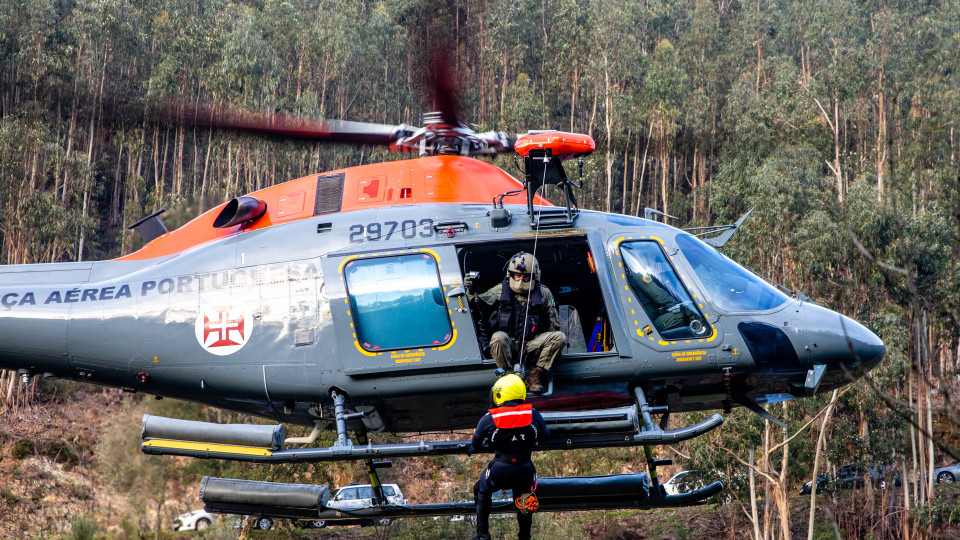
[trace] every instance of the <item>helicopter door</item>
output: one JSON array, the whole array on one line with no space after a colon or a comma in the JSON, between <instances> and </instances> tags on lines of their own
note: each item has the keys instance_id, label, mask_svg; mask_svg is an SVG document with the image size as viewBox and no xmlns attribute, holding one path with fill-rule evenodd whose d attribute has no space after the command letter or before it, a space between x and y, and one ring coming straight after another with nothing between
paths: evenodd
<instances>
[{"instance_id":1,"label":"helicopter door","mask_svg":"<svg viewBox=\"0 0 960 540\"><path fill-rule=\"evenodd\" d=\"M618 354L603 289L598 278L598 270L587 237L579 235L553 236L538 239L464 245L460 247L459 256L464 273L476 273L474 281L477 293L484 294L504 281L507 261L518 252L532 253L537 257L541 270L542 284L551 292L557 309L558 327L566 336L566 344L562 352L563 361L585 359L597 356L610 356ZM490 334L489 323L491 312L491 306L475 300L470 307L474 312L478 327L484 334ZM487 364L494 364L491 356ZM483 341L490 337L485 335ZM486 349L485 355L490 356Z\"/></svg>"},{"instance_id":2,"label":"helicopter door","mask_svg":"<svg viewBox=\"0 0 960 540\"><path fill-rule=\"evenodd\" d=\"M355 375L418 370L447 371L456 366L479 366L482 361L462 289L462 281L453 246L333 256L324 261L325 275L336 275L337 279L328 281L327 288L339 347L347 374Z\"/></svg>"}]
</instances>

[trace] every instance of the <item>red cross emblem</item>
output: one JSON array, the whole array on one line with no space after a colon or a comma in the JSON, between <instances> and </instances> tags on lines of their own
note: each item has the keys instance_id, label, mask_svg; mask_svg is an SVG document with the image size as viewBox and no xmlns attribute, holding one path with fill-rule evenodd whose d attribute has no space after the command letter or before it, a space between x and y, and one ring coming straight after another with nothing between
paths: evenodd
<instances>
[{"instance_id":1,"label":"red cross emblem","mask_svg":"<svg viewBox=\"0 0 960 540\"><path fill-rule=\"evenodd\" d=\"M244 325L244 319L242 311L238 314L238 318L230 318L230 309L217 311L217 319L213 320L205 312L204 319L203 342L209 347L217 347L242 345L245 340ZM216 341L209 343L210 334L216 334ZM238 342L230 338L233 333L237 333Z\"/></svg>"},{"instance_id":2,"label":"red cross emblem","mask_svg":"<svg viewBox=\"0 0 960 540\"><path fill-rule=\"evenodd\" d=\"M249 309L244 305L239 305L202 308L196 317L195 332L198 342L206 351L220 356L232 354L239 350L245 345L254 329L252 315Z\"/></svg>"}]
</instances>

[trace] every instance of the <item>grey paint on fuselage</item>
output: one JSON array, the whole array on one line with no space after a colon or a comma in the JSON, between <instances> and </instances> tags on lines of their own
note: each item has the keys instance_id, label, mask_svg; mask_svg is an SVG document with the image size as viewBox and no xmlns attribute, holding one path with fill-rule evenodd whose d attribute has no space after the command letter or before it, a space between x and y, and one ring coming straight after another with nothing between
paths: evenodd
<instances>
[{"instance_id":1,"label":"grey paint on fuselage","mask_svg":"<svg viewBox=\"0 0 960 540\"><path fill-rule=\"evenodd\" d=\"M492 360L483 358L469 313L455 310L456 298L446 299L457 334L449 348L425 351L418 361L383 365L383 356L366 361L353 339L339 264L351 257L425 249L439 255L441 282L448 291L463 284L455 247L475 243L501 243L534 239L524 207L511 207L514 218L509 229L491 229L484 205L438 204L365 210L320 216L238 234L167 257L139 262L117 261L0 267L0 366L182 398L308 425L319 415L328 416L331 388L346 392L353 406L375 406L391 431L414 431L470 427L487 406L486 392L494 378ZM802 377L811 364L830 363L831 371L820 392L847 382L836 375L844 344L831 342L829 363L817 356L827 353L812 333L837 334L824 319L843 316L795 299L767 312L726 314L712 307L672 239L683 231L651 221L596 212L581 212L571 230L542 233L587 238L594 259L617 350L609 352L566 356L556 366L554 394L585 395L600 389L629 401L631 385L642 384L652 392L651 400L670 403L673 411L719 408L723 368L744 374L739 383L757 398L787 391L783 374L758 373L736 324L759 319L789 330L801 364L793 376ZM716 332L714 339L664 343L639 334L627 318L617 247L619 238L659 238L688 286L700 299ZM231 354L214 354L215 347L203 348L199 334L228 343L239 321L243 321L247 341ZM369 238L365 224L402 223L416 217L418 233ZM419 223L422 218L464 222L468 229L449 238ZM364 226L365 239L357 243L357 225ZM859 324L844 317L845 323L858 332ZM319 224L330 224L329 229L319 233Z\"/></svg>"}]
</instances>

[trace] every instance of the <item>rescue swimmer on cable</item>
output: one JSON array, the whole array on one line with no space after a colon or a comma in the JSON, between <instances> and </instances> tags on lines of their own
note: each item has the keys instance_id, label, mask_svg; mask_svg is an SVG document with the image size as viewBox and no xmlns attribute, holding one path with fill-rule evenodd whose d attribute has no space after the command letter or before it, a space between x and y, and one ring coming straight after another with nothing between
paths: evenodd
<instances>
[{"instance_id":1,"label":"rescue swimmer on cable","mask_svg":"<svg viewBox=\"0 0 960 540\"><path fill-rule=\"evenodd\" d=\"M447 69L436 79L436 112L426 114L421 127L293 118L281 115L192 105L161 111L161 121L288 138L383 146L420 157L334 170L284 182L225 202L176 230L168 231L158 210L133 225L145 239L142 250L108 261L0 266L0 368L16 370L25 385L37 377L70 379L195 402L273 419L278 425L222 425L145 415L141 428L143 453L266 463L362 460L374 490L373 506L349 512L328 507L328 487L205 477L199 494L207 511L329 521L486 513L489 490L498 485L525 492L530 451L643 446L649 472L594 477L538 478L535 499L539 512L695 505L724 489L718 482L686 494L667 495L658 480L654 446L689 440L722 425L718 412L694 425L670 429L671 414L743 407L779 424L763 405L829 391L848 383L882 361L886 349L878 337L855 321L744 268L718 251L744 222L683 230L646 218L583 210L576 204L577 183L563 165L573 161L579 170L596 145L589 135L551 131L476 133L459 117ZM499 454L477 487L477 500L398 506L387 503L378 474L394 458L473 453ZM491 384L509 370L492 410L514 407L525 425L504 424L504 429L536 430L535 444L512 447L482 426L502 412L487 412ZM448 440L374 444L372 433L413 434L471 428L483 416L476 436L492 441ZM512 152L521 163L519 180L480 158ZM516 501L491 501L489 512L516 512ZM307 437L287 437L284 423L313 428ZM324 429L336 432L335 445L313 446Z\"/></svg>"},{"instance_id":2,"label":"rescue swimmer on cable","mask_svg":"<svg viewBox=\"0 0 960 540\"><path fill-rule=\"evenodd\" d=\"M525 382L517 375L512 373L499 378L490 391L493 407L479 421L468 449L468 455L483 448L492 448L496 454L484 470L474 487L476 510L477 533L473 540L490 540L489 521L492 494L499 490L510 490L516 509L519 531L519 540L529 540L531 536L532 512L538 510L539 503L536 497L536 471L531 459L532 450L550 437L549 431L540 413L524 402L526 398Z\"/></svg>"}]
</instances>

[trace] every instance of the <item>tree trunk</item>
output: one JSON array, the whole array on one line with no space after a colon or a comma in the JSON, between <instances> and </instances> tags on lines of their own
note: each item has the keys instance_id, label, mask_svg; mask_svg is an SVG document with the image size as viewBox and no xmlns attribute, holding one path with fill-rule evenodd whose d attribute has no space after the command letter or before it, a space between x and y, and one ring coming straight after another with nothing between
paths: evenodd
<instances>
[{"instance_id":1,"label":"tree trunk","mask_svg":"<svg viewBox=\"0 0 960 540\"><path fill-rule=\"evenodd\" d=\"M77 112L77 96L78 94L76 85L75 84L73 102L71 109L71 118L70 125L67 136L67 146L64 164L64 168L63 189L61 197L61 202L66 202L70 180L70 159L73 147Z\"/></svg>"},{"instance_id":2,"label":"tree trunk","mask_svg":"<svg viewBox=\"0 0 960 540\"><path fill-rule=\"evenodd\" d=\"M579 86L579 64L575 64L572 76L571 101L570 122L570 130L571 132L575 131L574 127L576 114L576 108Z\"/></svg>"},{"instance_id":3,"label":"tree trunk","mask_svg":"<svg viewBox=\"0 0 960 540\"><path fill-rule=\"evenodd\" d=\"M751 520L753 527L754 540L761 540L761 533L759 525L759 520L757 504L757 497L756 492L754 462L755 446L751 445L749 453L749 462L750 466L748 467L751 511Z\"/></svg>"},{"instance_id":4,"label":"tree trunk","mask_svg":"<svg viewBox=\"0 0 960 540\"><path fill-rule=\"evenodd\" d=\"M630 184L628 181L627 177L629 161L629 144L633 130L629 129L626 142L624 148L623 173L622 176L622 196L621 198L619 212L623 214L627 213L629 209L628 187Z\"/></svg>"},{"instance_id":5,"label":"tree trunk","mask_svg":"<svg viewBox=\"0 0 960 540\"><path fill-rule=\"evenodd\" d=\"M607 68L607 58L604 54L605 105L606 149L606 162L605 167L607 184L606 188L605 211L610 213L611 209L612 187L612 172L613 158L611 150L612 128L612 102L610 94L610 81L609 72Z\"/></svg>"},{"instance_id":6,"label":"tree trunk","mask_svg":"<svg viewBox=\"0 0 960 540\"><path fill-rule=\"evenodd\" d=\"M812 473L812 478L808 527L808 540L813 540L815 510L815 505L818 483L818 478L820 458L824 442L826 432L825 428L829 421L837 398L838 391L834 389L823 420L822 421L815 449L815 454L814 465Z\"/></svg>"},{"instance_id":7,"label":"tree trunk","mask_svg":"<svg viewBox=\"0 0 960 540\"><path fill-rule=\"evenodd\" d=\"M92 100L90 129L87 160L83 190L84 190L81 216L80 233L77 260L79 262L83 261L83 256L85 241L85 228L83 222L86 218L88 209L91 185L94 178L92 167L93 159L95 132L95 125L98 107L98 102L103 90L105 82L106 69L109 58L108 54L104 53L100 79L99 87Z\"/></svg>"},{"instance_id":8,"label":"tree trunk","mask_svg":"<svg viewBox=\"0 0 960 540\"><path fill-rule=\"evenodd\" d=\"M764 508L763 531L763 538L766 540L770 538L771 507L770 502L770 491L771 483L768 478L764 483ZM763 440L764 446L764 450L762 458L762 463L763 471L768 474L770 473L769 451L770 449L770 422L765 420L764 423L764 436Z\"/></svg>"},{"instance_id":9,"label":"tree trunk","mask_svg":"<svg viewBox=\"0 0 960 540\"><path fill-rule=\"evenodd\" d=\"M640 202L643 192L645 173L647 166L647 159L653 128L653 123L651 122L649 126L647 138L645 143L645 147L642 160L642 167L639 176L639 186L635 191L635 203L633 215L639 216Z\"/></svg>"},{"instance_id":10,"label":"tree trunk","mask_svg":"<svg viewBox=\"0 0 960 540\"><path fill-rule=\"evenodd\" d=\"M777 497L777 501L780 520L782 540L790 540L791 536L790 524L791 514L791 509L789 503L789 495L788 490L787 475L789 467L789 443L784 442L782 449L781 466L778 480L776 487L778 491ZM783 435L785 442L788 438L788 428L783 428ZM786 414L787 402L783 402L782 407Z\"/></svg>"},{"instance_id":11,"label":"tree trunk","mask_svg":"<svg viewBox=\"0 0 960 540\"><path fill-rule=\"evenodd\" d=\"M883 85L883 69L881 68L878 74L878 101L877 108L878 112L877 119L878 123L877 128L876 155L877 187L877 201L882 204L884 191L884 175L887 158L886 125L886 106Z\"/></svg>"}]
</instances>

